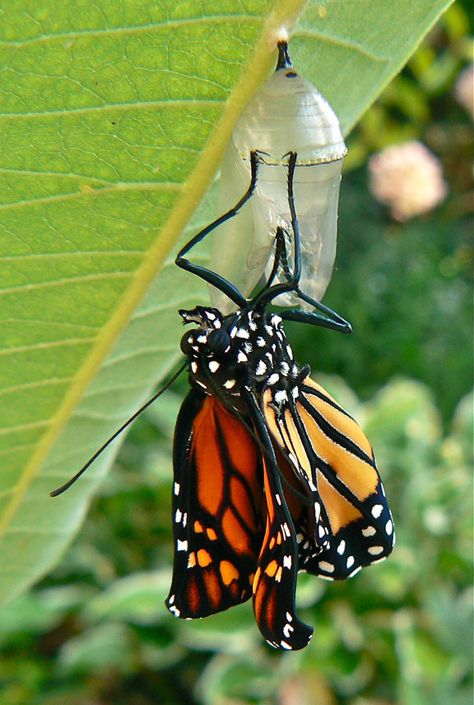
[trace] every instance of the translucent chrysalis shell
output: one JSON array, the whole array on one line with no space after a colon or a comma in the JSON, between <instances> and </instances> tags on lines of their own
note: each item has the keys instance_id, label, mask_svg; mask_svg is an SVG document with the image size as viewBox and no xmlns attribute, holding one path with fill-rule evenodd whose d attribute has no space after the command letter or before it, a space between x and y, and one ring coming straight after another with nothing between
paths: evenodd
<instances>
[{"instance_id":1,"label":"translucent chrysalis shell","mask_svg":"<svg viewBox=\"0 0 474 705\"><path fill-rule=\"evenodd\" d=\"M311 297L320 301L330 281L336 251L338 198L343 159L347 151L336 114L315 87L296 72L288 56L286 44L280 43L277 69L245 107L234 129L222 163L219 211L225 212L243 195L250 182L250 153L257 149L260 153L261 163L259 167L256 191L250 201L237 216L224 224L215 242L210 266L235 284L248 296L264 274L268 275L275 232L278 224L291 234L288 198L288 152L297 152L297 164L294 180L295 205L300 228L302 251L302 274L299 288ZM288 306L297 304L300 308L312 309L291 294L280 296L276 301L277 305ZM225 297L214 289L212 296L214 303L227 311L231 307ZM292 239L288 236L289 261L292 262ZM279 272L278 281L284 281L283 272Z\"/></svg>"}]
</instances>

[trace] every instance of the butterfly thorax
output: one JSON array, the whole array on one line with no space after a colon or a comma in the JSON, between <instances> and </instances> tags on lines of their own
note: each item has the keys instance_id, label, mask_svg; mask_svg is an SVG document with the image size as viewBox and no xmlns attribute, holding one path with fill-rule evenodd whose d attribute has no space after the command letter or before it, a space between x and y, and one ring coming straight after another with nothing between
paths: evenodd
<instances>
[{"instance_id":1,"label":"butterfly thorax","mask_svg":"<svg viewBox=\"0 0 474 705\"><path fill-rule=\"evenodd\" d=\"M290 398L297 398L300 380L308 374L308 367L300 369L294 361L292 350L284 331L281 318L275 314L250 310L245 310L225 316L216 308L197 307L188 311L179 311L185 323L196 323L199 327L183 335L180 348L188 358L190 382L192 386L218 398L229 407L245 412L242 404L241 393L243 388L254 392L258 399L266 388L271 388L274 403L278 408L284 406Z\"/></svg>"}]
</instances>

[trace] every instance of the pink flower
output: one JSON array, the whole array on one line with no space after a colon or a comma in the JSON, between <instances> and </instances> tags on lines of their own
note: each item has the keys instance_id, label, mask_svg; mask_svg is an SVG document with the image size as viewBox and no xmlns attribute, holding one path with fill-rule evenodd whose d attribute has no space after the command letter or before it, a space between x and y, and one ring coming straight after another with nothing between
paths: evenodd
<instances>
[{"instance_id":1,"label":"pink flower","mask_svg":"<svg viewBox=\"0 0 474 705\"><path fill-rule=\"evenodd\" d=\"M464 69L459 75L456 81L454 89L455 96L460 105L462 105L472 118L474 118L474 64L471 64Z\"/></svg>"},{"instance_id":2,"label":"pink flower","mask_svg":"<svg viewBox=\"0 0 474 705\"><path fill-rule=\"evenodd\" d=\"M438 159L421 143L417 141L413 141L389 147L375 155L369 160L370 182L370 189L377 200L388 206L393 217L399 221L406 221L412 217L429 211L443 200L447 192L447 187L443 177L441 165Z\"/></svg>"}]
</instances>

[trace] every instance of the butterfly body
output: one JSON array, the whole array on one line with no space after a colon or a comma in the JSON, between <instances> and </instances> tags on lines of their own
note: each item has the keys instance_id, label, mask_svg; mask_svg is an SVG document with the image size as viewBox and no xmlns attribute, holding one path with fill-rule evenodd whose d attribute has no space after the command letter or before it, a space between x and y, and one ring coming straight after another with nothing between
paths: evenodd
<instances>
[{"instance_id":1,"label":"butterfly body","mask_svg":"<svg viewBox=\"0 0 474 705\"><path fill-rule=\"evenodd\" d=\"M245 406L241 401L241 391L245 388L261 396L267 388L272 388L273 402L277 404L287 398L289 394L296 394L301 375L283 328L279 315L251 310L243 310L225 317L216 309L198 307L190 312L180 312L186 322L201 319L201 327L183 337L181 345L183 352L188 355L190 366L190 381L192 385L218 397L222 403L245 413Z\"/></svg>"},{"instance_id":2,"label":"butterfly body","mask_svg":"<svg viewBox=\"0 0 474 705\"><path fill-rule=\"evenodd\" d=\"M184 335L181 346L188 359L191 389L178 417L174 446L175 491L173 501L175 556L173 580L167 606L177 616L189 618L206 616L253 597L254 610L260 630L271 645L285 649L298 649L307 645L313 630L298 619L294 607L297 573L304 570L327 579L349 578L364 566L387 556L393 548L393 525L369 442L357 424L323 389L309 378L309 368L297 366L280 317L254 306L226 316L217 309L200 307L180 313L184 321L198 326Z\"/></svg>"}]
</instances>

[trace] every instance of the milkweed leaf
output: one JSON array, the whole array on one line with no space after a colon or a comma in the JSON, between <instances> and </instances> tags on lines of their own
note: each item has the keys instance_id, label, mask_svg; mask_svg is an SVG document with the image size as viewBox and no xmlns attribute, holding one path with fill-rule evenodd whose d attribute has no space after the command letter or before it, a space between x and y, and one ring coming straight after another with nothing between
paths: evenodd
<instances>
[{"instance_id":1,"label":"milkweed leaf","mask_svg":"<svg viewBox=\"0 0 474 705\"><path fill-rule=\"evenodd\" d=\"M295 33L290 46L295 64L329 98L348 130L393 76L446 7L450 0L376 0L303 2L294 0L204 0L200 4L144 1L139 4L98 0L93 4L20 1L0 7L0 254L2 258L0 284L0 455L3 463L0 475L0 600L3 604L50 569L79 526L92 491L110 463L113 449L68 494L52 500L47 493L69 476L134 409L177 359L178 323L175 308L206 299L205 287L173 269L171 252L211 181L240 110L271 69L278 27ZM204 206L195 222L206 217Z\"/></svg>"}]
</instances>

